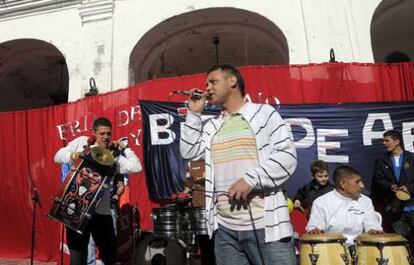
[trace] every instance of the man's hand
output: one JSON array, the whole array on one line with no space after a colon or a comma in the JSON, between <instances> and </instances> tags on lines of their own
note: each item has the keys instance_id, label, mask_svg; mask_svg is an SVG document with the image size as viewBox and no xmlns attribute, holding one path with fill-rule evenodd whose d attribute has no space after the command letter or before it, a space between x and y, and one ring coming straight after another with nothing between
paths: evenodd
<instances>
[{"instance_id":1,"label":"man's hand","mask_svg":"<svg viewBox=\"0 0 414 265\"><path fill-rule=\"evenodd\" d=\"M192 191L189 187L185 186L183 192L187 194L190 194Z\"/></svg>"},{"instance_id":2,"label":"man's hand","mask_svg":"<svg viewBox=\"0 0 414 265\"><path fill-rule=\"evenodd\" d=\"M110 203L111 201L111 206L115 213L115 216L118 217L119 217L120 213L119 196L118 194L114 194L112 197Z\"/></svg>"},{"instance_id":3,"label":"man's hand","mask_svg":"<svg viewBox=\"0 0 414 265\"><path fill-rule=\"evenodd\" d=\"M247 198L249 194L252 190L253 189L244 179L240 179L234 183L228 190L229 200L247 200Z\"/></svg>"},{"instance_id":4,"label":"man's hand","mask_svg":"<svg viewBox=\"0 0 414 265\"><path fill-rule=\"evenodd\" d=\"M111 199L113 201L119 201L119 195L118 194L114 194Z\"/></svg>"},{"instance_id":5,"label":"man's hand","mask_svg":"<svg viewBox=\"0 0 414 265\"><path fill-rule=\"evenodd\" d=\"M123 142L119 141L116 141L115 144L121 152L123 150L127 147Z\"/></svg>"},{"instance_id":6,"label":"man's hand","mask_svg":"<svg viewBox=\"0 0 414 265\"><path fill-rule=\"evenodd\" d=\"M401 186L397 189L400 190L401 190L405 192L409 193L409 192L406 186Z\"/></svg>"},{"instance_id":7,"label":"man's hand","mask_svg":"<svg viewBox=\"0 0 414 265\"><path fill-rule=\"evenodd\" d=\"M324 231L317 228L315 228L307 232L309 234L323 234L324 232Z\"/></svg>"},{"instance_id":8,"label":"man's hand","mask_svg":"<svg viewBox=\"0 0 414 265\"><path fill-rule=\"evenodd\" d=\"M371 229L373 230L369 230L368 233L369 234L384 234L385 232L381 230L377 230Z\"/></svg>"},{"instance_id":9,"label":"man's hand","mask_svg":"<svg viewBox=\"0 0 414 265\"><path fill-rule=\"evenodd\" d=\"M195 113L201 114L203 112L205 104L207 97L207 92L202 93L201 91L198 90L194 88L190 90L190 95L188 99L188 106L190 110L191 111ZM195 99L193 96L193 94L197 91L199 93L201 93L204 95L200 98L202 99Z\"/></svg>"},{"instance_id":10,"label":"man's hand","mask_svg":"<svg viewBox=\"0 0 414 265\"><path fill-rule=\"evenodd\" d=\"M301 206L301 202L299 200L295 200L294 203L294 208L300 208Z\"/></svg>"},{"instance_id":11,"label":"man's hand","mask_svg":"<svg viewBox=\"0 0 414 265\"><path fill-rule=\"evenodd\" d=\"M391 186L391 190L395 192L396 191L398 190L398 185L396 184L392 184Z\"/></svg>"},{"instance_id":12,"label":"man's hand","mask_svg":"<svg viewBox=\"0 0 414 265\"><path fill-rule=\"evenodd\" d=\"M72 152L70 155L70 160L74 162L76 160L77 160L81 153L82 152Z\"/></svg>"},{"instance_id":13,"label":"man's hand","mask_svg":"<svg viewBox=\"0 0 414 265\"><path fill-rule=\"evenodd\" d=\"M112 143L112 147L113 147L119 150L119 151L123 151L124 149L128 147L128 137L123 137L119 139L120 140L114 141Z\"/></svg>"}]
</instances>

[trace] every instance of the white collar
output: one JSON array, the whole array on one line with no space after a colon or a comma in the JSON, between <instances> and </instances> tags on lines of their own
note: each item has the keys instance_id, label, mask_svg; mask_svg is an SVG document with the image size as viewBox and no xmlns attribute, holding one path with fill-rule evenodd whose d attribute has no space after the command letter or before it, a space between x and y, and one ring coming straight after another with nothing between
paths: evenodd
<instances>
[{"instance_id":1,"label":"white collar","mask_svg":"<svg viewBox=\"0 0 414 265\"><path fill-rule=\"evenodd\" d=\"M341 194L335 189L333 191L336 196L340 199L344 201L356 201L359 199L355 199L344 196Z\"/></svg>"}]
</instances>

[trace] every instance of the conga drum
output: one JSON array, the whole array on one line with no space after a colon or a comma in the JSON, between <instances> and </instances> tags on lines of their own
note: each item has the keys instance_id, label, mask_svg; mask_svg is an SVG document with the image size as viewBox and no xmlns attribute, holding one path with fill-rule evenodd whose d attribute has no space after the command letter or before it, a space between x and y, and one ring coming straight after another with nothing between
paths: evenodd
<instances>
[{"instance_id":1,"label":"conga drum","mask_svg":"<svg viewBox=\"0 0 414 265\"><path fill-rule=\"evenodd\" d=\"M407 265L414 264L414 262L410 254L409 248L408 241L398 234L361 234L355 239L356 247L357 265L386 265Z\"/></svg>"},{"instance_id":2,"label":"conga drum","mask_svg":"<svg viewBox=\"0 0 414 265\"><path fill-rule=\"evenodd\" d=\"M339 234L303 234L300 240L300 265L339 265L337 264L345 265L351 265L352 260L350 256L348 248L346 244L346 239L343 235Z\"/></svg>"}]
</instances>

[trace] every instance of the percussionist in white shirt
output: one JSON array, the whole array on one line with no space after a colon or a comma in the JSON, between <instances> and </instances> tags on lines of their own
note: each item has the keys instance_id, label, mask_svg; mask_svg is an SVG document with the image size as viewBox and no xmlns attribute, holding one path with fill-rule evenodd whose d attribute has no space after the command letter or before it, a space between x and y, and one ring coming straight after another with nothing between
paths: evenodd
<instances>
[{"instance_id":1,"label":"percussionist in white shirt","mask_svg":"<svg viewBox=\"0 0 414 265\"><path fill-rule=\"evenodd\" d=\"M381 219L380 214L374 211L373 205L371 199L361 193L364 187L360 174L354 168L347 166L340 166L334 170L333 174L335 189L324 195L316 199L313 204L311 211L310 219L306 227L306 231L311 234L332 233L339 233L345 235L347 245L354 245L354 239L360 234L365 233L377 234L382 233Z\"/></svg>"}]
</instances>

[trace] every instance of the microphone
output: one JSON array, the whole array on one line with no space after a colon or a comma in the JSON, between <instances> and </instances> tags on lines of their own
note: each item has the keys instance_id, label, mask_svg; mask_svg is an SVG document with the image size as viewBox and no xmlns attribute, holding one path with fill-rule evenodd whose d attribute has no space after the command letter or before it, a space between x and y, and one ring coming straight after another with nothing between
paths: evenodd
<instances>
[{"instance_id":1,"label":"microphone","mask_svg":"<svg viewBox=\"0 0 414 265\"><path fill-rule=\"evenodd\" d=\"M175 94L186 95L188 96L191 95L191 91L187 90L176 90L171 93ZM194 91L194 93L193 93L191 98L197 100L201 99L203 95L203 93L199 91Z\"/></svg>"}]
</instances>

